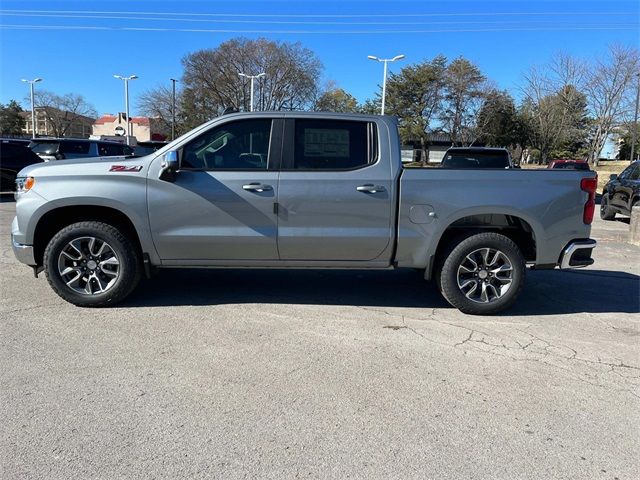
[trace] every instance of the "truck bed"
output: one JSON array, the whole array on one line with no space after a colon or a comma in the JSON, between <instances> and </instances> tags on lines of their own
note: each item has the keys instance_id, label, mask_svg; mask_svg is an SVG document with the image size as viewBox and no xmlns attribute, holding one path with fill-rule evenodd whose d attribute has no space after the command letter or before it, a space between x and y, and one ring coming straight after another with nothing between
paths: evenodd
<instances>
[{"instance_id":1,"label":"truck bed","mask_svg":"<svg viewBox=\"0 0 640 480\"><path fill-rule=\"evenodd\" d=\"M453 226L464 224L467 219L493 216L486 223L508 222L510 217L521 220L531 231L536 244L535 258L528 258L530 262L540 265L556 264L560 252L569 241L576 238L589 238L590 226L583 223L583 209L589 195L579 187L583 178L595 178L596 172L566 170L470 169L406 168L402 170L399 180L398 234L396 260L397 266L418 267L429 266L444 232Z\"/></svg>"}]
</instances>

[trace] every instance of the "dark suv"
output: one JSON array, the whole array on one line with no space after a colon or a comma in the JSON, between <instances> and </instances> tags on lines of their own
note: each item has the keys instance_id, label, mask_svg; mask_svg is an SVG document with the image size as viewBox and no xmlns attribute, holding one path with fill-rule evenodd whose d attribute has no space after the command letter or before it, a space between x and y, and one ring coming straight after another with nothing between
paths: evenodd
<instances>
[{"instance_id":1,"label":"dark suv","mask_svg":"<svg viewBox=\"0 0 640 480\"><path fill-rule=\"evenodd\" d=\"M604 186L602 195L601 204L600 215L603 220L614 220L616 213L630 216L632 207L636 206L640 206L640 161L635 161L621 173L618 175L612 174L608 183Z\"/></svg>"},{"instance_id":2,"label":"dark suv","mask_svg":"<svg viewBox=\"0 0 640 480\"><path fill-rule=\"evenodd\" d=\"M37 163L44 161L34 153L25 145L15 144L17 143L2 140L0 143L0 191L6 192L14 190L17 173L25 167Z\"/></svg>"},{"instance_id":3,"label":"dark suv","mask_svg":"<svg viewBox=\"0 0 640 480\"><path fill-rule=\"evenodd\" d=\"M29 146L33 152L40 156L44 161L81 158L103 157L110 156L129 156L133 154L133 149L123 143L88 139L54 138L39 138L33 140Z\"/></svg>"}]
</instances>

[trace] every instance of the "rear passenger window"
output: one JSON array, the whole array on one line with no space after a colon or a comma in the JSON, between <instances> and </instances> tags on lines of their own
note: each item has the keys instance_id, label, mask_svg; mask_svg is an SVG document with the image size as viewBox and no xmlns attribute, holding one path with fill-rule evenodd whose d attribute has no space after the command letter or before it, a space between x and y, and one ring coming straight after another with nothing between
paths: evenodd
<instances>
[{"instance_id":1,"label":"rear passenger window","mask_svg":"<svg viewBox=\"0 0 640 480\"><path fill-rule=\"evenodd\" d=\"M64 141L60 143L60 153L64 154L83 155L88 155L90 147L90 142L80 142L68 141Z\"/></svg>"},{"instance_id":2,"label":"rear passenger window","mask_svg":"<svg viewBox=\"0 0 640 480\"><path fill-rule=\"evenodd\" d=\"M360 168L375 162L377 155L373 124L365 122L350 121L312 120L296 119L295 124L295 142L293 168L304 170L343 170Z\"/></svg>"}]
</instances>

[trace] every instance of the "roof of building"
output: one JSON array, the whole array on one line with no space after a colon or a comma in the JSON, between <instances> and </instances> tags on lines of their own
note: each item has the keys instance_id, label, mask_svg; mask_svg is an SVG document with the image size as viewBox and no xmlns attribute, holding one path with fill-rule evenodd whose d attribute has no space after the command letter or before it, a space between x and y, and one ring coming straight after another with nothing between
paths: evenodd
<instances>
[{"instance_id":1,"label":"roof of building","mask_svg":"<svg viewBox=\"0 0 640 480\"><path fill-rule=\"evenodd\" d=\"M93 122L95 118L84 115L63 110L59 109L55 107L45 106L38 106L34 109L38 112L44 111L50 115L55 114L57 115L61 114L68 115L72 115L75 120L81 120L85 122ZM31 118L31 110L26 110L18 113L27 120ZM36 118L39 118L38 114L36 113Z\"/></svg>"},{"instance_id":2,"label":"roof of building","mask_svg":"<svg viewBox=\"0 0 640 480\"><path fill-rule=\"evenodd\" d=\"M117 115L106 114L94 121L94 125L103 125L103 124L116 122L118 119ZM150 126L150 117L132 117L130 118L130 122L136 124L144 126Z\"/></svg>"}]
</instances>

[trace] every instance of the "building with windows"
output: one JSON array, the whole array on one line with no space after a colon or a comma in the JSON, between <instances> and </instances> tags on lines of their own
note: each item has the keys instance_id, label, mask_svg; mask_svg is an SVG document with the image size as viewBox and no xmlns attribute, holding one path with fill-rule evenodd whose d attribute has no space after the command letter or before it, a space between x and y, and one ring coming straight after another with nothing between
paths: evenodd
<instances>
[{"instance_id":1,"label":"building with windows","mask_svg":"<svg viewBox=\"0 0 640 480\"><path fill-rule=\"evenodd\" d=\"M136 138L138 142L155 140L160 141L167 139L169 132L164 122L160 118L142 117L131 117L129 122L131 130L130 135ZM118 113L117 115L109 114L104 115L93 122L92 131L92 135L97 136L125 136L127 125L125 113Z\"/></svg>"},{"instance_id":2,"label":"building with windows","mask_svg":"<svg viewBox=\"0 0 640 480\"><path fill-rule=\"evenodd\" d=\"M94 118L89 117L51 107L35 107L36 127L36 136L68 137L83 138L88 138L91 133ZM25 127L23 130L24 135L32 136L32 115L31 110L20 112L25 120Z\"/></svg>"}]
</instances>

